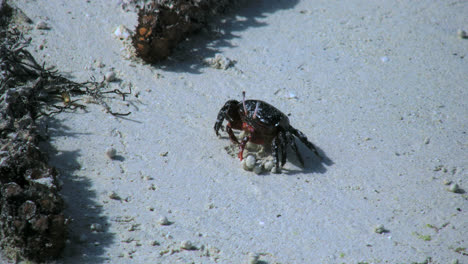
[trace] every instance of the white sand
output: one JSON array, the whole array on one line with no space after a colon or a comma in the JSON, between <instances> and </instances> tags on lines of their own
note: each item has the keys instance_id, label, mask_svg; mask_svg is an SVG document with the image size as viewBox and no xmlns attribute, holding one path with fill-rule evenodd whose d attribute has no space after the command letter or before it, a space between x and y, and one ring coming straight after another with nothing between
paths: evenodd
<instances>
[{"instance_id":1,"label":"white sand","mask_svg":"<svg viewBox=\"0 0 468 264\"><path fill-rule=\"evenodd\" d=\"M204 32L182 46L169 61L153 66L125 59L122 42L114 38L113 32L121 24L133 30L136 24L136 14L122 11L118 1L40 1L18 0L16 4L36 23L44 19L50 30L32 29L32 49L38 58L80 82L95 76L100 79L113 68L121 82L112 83L112 87L123 89L131 82L134 94L125 103L118 99L108 101L115 111L132 112L128 118L117 118L105 113L99 105L87 104L89 111L58 115L49 125L51 136L50 161L60 169L68 215L72 218L69 243L61 263L247 263L250 252L260 254L260 260L270 263L396 263L423 262L430 257L434 263L468 263L468 195L449 192L443 181L452 181L467 191L468 59L468 40L457 38L457 29L468 29L468 1L347 1L346 7L339 1L257 1L218 21L219 37ZM289 114L292 125L304 132L331 161L321 164L304 145L299 145L306 161L305 169L297 168L293 155L282 174L257 175L243 170L238 160L227 154L224 148L230 144L224 131L222 138L216 138L213 127L218 111L227 99L240 99L244 89L248 97L267 101ZM238 63L226 70L213 69L204 64L202 60L214 57L216 52ZM197 250L180 250L182 241L192 241ZM118 151L114 161L106 157L106 150L112 147ZM172 224L163 226L157 222L165 215ZM381 224L389 232L378 234L373 230ZM90 227L95 222L103 227L94 233ZM108 198L114 191L122 200ZM103 62L104 68L96 67L95 61ZM291 92L297 99L287 99Z\"/></svg>"}]
</instances>

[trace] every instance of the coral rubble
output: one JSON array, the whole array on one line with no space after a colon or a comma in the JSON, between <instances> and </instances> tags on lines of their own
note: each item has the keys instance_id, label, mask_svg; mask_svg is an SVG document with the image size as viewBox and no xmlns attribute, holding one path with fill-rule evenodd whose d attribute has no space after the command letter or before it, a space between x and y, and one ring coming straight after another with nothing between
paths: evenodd
<instances>
[{"instance_id":1,"label":"coral rubble","mask_svg":"<svg viewBox=\"0 0 468 264\"><path fill-rule=\"evenodd\" d=\"M147 62L152 63L162 60L168 57L173 49L190 34L198 30L207 23L208 19L214 15L224 10L232 0L199 0L195 1L179 0L163 1L165 0L155 0L139 10L138 15L138 24L132 39L137 55Z\"/></svg>"}]
</instances>

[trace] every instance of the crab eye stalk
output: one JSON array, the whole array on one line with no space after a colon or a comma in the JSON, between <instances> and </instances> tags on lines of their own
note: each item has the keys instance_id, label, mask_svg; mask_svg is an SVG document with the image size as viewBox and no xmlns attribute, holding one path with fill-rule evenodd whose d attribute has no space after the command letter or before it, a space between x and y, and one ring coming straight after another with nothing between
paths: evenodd
<instances>
[{"instance_id":1,"label":"crab eye stalk","mask_svg":"<svg viewBox=\"0 0 468 264\"><path fill-rule=\"evenodd\" d=\"M246 115L247 115L247 111L245 103L245 91L242 92L243 96L243 106L245 114Z\"/></svg>"},{"instance_id":2,"label":"crab eye stalk","mask_svg":"<svg viewBox=\"0 0 468 264\"><path fill-rule=\"evenodd\" d=\"M256 107L252 118L255 119L256 117L257 112L259 107L260 102L257 102L256 105Z\"/></svg>"}]
</instances>

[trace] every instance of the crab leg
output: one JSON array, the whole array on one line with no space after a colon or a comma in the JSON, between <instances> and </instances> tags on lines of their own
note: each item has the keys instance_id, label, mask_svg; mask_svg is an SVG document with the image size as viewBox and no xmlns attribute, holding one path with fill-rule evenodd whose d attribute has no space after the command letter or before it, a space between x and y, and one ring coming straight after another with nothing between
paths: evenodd
<instances>
[{"instance_id":1,"label":"crab leg","mask_svg":"<svg viewBox=\"0 0 468 264\"><path fill-rule=\"evenodd\" d=\"M238 154L238 158L240 159L241 162L243 159L243 154L246 144L251 138L250 134L249 136L245 136L242 140L239 146L240 150Z\"/></svg>"},{"instance_id":2,"label":"crab leg","mask_svg":"<svg viewBox=\"0 0 468 264\"><path fill-rule=\"evenodd\" d=\"M321 159L322 159L322 157L318 152L316 148L313 143L310 142L304 134L300 131L291 126L289 128L290 132L302 141L309 149L313 151L315 155Z\"/></svg>"},{"instance_id":3,"label":"crab leg","mask_svg":"<svg viewBox=\"0 0 468 264\"><path fill-rule=\"evenodd\" d=\"M226 126L226 130L228 134L231 141L237 144L239 144L239 143L236 137L233 132L231 124L228 122Z\"/></svg>"},{"instance_id":4,"label":"crab leg","mask_svg":"<svg viewBox=\"0 0 468 264\"><path fill-rule=\"evenodd\" d=\"M289 144L295 153L302 167L304 167L304 162L301 154L298 150L295 140L294 136L289 132L286 132L286 137L289 142Z\"/></svg>"}]
</instances>

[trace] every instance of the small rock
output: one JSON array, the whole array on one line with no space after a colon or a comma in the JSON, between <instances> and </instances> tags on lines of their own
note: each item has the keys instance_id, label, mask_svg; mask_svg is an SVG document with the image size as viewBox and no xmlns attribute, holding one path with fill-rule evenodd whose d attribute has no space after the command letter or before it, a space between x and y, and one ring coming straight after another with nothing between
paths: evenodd
<instances>
[{"instance_id":1,"label":"small rock","mask_svg":"<svg viewBox=\"0 0 468 264\"><path fill-rule=\"evenodd\" d=\"M386 230L385 227L381 224L379 225L374 228L374 232L379 234L386 233L388 232L387 228Z\"/></svg>"},{"instance_id":2,"label":"small rock","mask_svg":"<svg viewBox=\"0 0 468 264\"><path fill-rule=\"evenodd\" d=\"M195 248L192 243L191 241L185 240L186 241L182 241L180 245L181 249L187 250L191 250L195 249Z\"/></svg>"},{"instance_id":3,"label":"small rock","mask_svg":"<svg viewBox=\"0 0 468 264\"><path fill-rule=\"evenodd\" d=\"M426 145L430 143L430 138L428 137L427 136L424 140L424 144L426 144Z\"/></svg>"},{"instance_id":4,"label":"small rock","mask_svg":"<svg viewBox=\"0 0 468 264\"><path fill-rule=\"evenodd\" d=\"M292 92L288 92L288 94L286 96L287 99L298 99L298 97L295 92L291 91Z\"/></svg>"},{"instance_id":5,"label":"small rock","mask_svg":"<svg viewBox=\"0 0 468 264\"><path fill-rule=\"evenodd\" d=\"M254 167L253 172L258 175L259 173L260 175L263 171L263 167L260 165L258 165Z\"/></svg>"},{"instance_id":6,"label":"small rock","mask_svg":"<svg viewBox=\"0 0 468 264\"><path fill-rule=\"evenodd\" d=\"M460 191L459 185L455 183L451 183L448 189L448 191L455 193L461 192Z\"/></svg>"},{"instance_id":7,"label":"small rock","mask_svg":"<svg viewBox=\"0 0 468 264\"><path fill-rule=\"evenodd\" d=\"M227 58L221 54L217 53L214 58L207 59L205 62L211 66L212 68L225 70L234 65L235 61L233 61L228 58Z\"/></svg>"},{"instance_id":8,"label":"small rock","mask_svg":"<svg viewBox=\"0 0 468 264\"><path fill-rule=\"evenodd\" d=\"M116 192L112 191L113 192L110 192L108 197L111 199L116 200L121 200L121 198Z\"/></svg>"},{"instance_id":9,"label":"small rock","mask_svg":"<svg viewBox=\"0 0 468 264\"><path fill-rule=\"evenodd\" d=\"M448 185L452 184L452 181L447 179L444 179L443 182L444 185Z\"/></svg>"},{"instance_id":10,"label":"small rock","mask_svg":"<svg viewBox=\"0 0 468 264\"><path fill-rule=\"evenodd\" d=\"M117 152L115 148L109 148L106 150L106 154L110 159L114 159L116 156Z\"/></svg>"},{"instance_id":11,"label":"small rock","mask_svg":"<svg viewBox=\"0 0 468 264\"><path fill-rule=\"evenodd\" d=\"M271 170L271 172L276 174L277 173L281 173L281 169L276 167L277 166L273 166Z\"/></svg>"},{"instance_id":12,"label":"small rock","mask_svg":"<svg viewBox=\"0 0 468 264\"><path fill-rule=\"evenodd\" d=\"M214 203L211 202L205 205L206 210L207 209L211 209L215 208L215 207Z\"/></svg>"},{"instance_id":13,"label":"small rock","mask_svg":"<svg viewBox=\"0 0 468 264\"><path fill-rule=\"evenodd\" d=\"M252 171L255 166L256 160L255 156L251 155L250 155L245 158L245 162L243 164L244 169L247 170Z\"/></svg>"},{"instance_id":14,"label":"small rock","mask_svg":"<svg viewBox=\"0 0 468 264\"><path fill-rule=\"evenodd\" d=\"M263 165L265 170L267 171L271 171L274 166L273 162L272 161L268 161L263 164L265 165Z\"/></svg>"},{"instance_id":15,"label":"small rock","mask_svg":"<svg viewBox=\"0 0 468 264\"><path fill-rule=\"evenodd\" d=\"M447 167L446 169L444 165L438 165L432 170L435 171L441 171L445 173L446 171L447 173Z\"/></svg>"},{"instance_id":16,"label":"small rock","mask_svg":"<svg viewBox=\"0 0 468 264\"><path fill-rule=\"evenodd\" d=\"M158 224L166 226L166 225L170 225L171 223L166 216L161 217L158 221Z\"/></svg>"},{"instance_id":17,"label":"small rock","mask_svg":"<svg viewBox=\"0 0 468 264\"><path fill-rule=\"evenodd\" d=\"M468 38L468 36L467 32L461 29L458 29L457 32L458 37L462 39L464 39Z\"/></svg>"},{"instance_id":18,"label":"small rock","mask_svg":"<svg viewBox=\"0 0 468 264\"><path fill-rule=\"evenodd\" d=\"M458 174L456 173L459 171L461 170L457 167L453 167L450 171L452 175Z\"/></svg>"},{"instance_id":19,"label":"small rock","mask_svg":"<svg viewBox=\"0 0 468 264\"><path fill-rule=\"evenodd\" d=\"M108 82L112 82L117 80L116 75L114 71L110 71L106 73L105 76L105 81Z\"/></svg>"},{"instance_id":20,"label":"small rock","mask_svg":"<svg viewBox=\"0 0 468 264\"><path fill-rule=\"evenodd\" d=\"M91 231L100 232L103 230L102 225L98 223L92 223L90 227Z\"/></svg>"},{"instance_id":21,"label":"small rock","mask_svg":"<svg viewBox=\"0 0 468 264\"><path fill-rule=\"evenodd\" d=\"M154 240L150 242L150 245L153 246L158 246L161 244L156 240Z\"/></svg>"},{"instance_id":22,"label":"small rock","mask_svg":"<svg viewBox=\"0 0 468 264\"><path fill-rule=\"evenodd\" d=\"M154 179L150 176L146 175L142 177L144 178L143 179L146 181L152 180Z\"/></svg>"},{"instance_id":23,"label":"small rock","mask_svg":"<svg viewBox=\"0 0 468 264\"><path fill-rule=\"evenodd\" d=\"M45 177L45 178L36 179L32 180L33 182L49 187L47 188L51 188L55 187L53 179L49 177Z\"/></svg>"},{"instance_id":24,"label":"small rock","mask_svg":"<svg viewBox=\"0 0 468 264\"><path fill-rule=\"evenodd\" d=\"M39 30L45 30L49 29L49 27L47 23L45 21L41 20L36 24L35 28Z\"/></svg>"},{"instance_id":25,"label":"small rock","mask_svg":"<svg viewBox=\"0 0 468 264\"><path fill-rule=\"evenodd\" d=\"M121 40L129 39L131 35L130 30L125 27L126 26L120 25L119 25L114 32L114 36Z\"/></svg>"}]
</instances>

